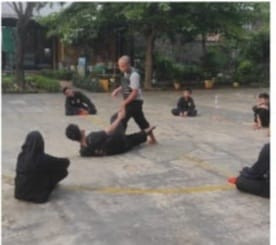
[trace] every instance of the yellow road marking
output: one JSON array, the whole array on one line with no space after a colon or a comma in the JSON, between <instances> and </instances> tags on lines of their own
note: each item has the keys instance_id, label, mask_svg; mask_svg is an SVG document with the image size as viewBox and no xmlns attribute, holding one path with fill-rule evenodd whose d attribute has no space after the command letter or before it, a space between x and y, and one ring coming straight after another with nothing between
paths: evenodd
<instances>
[{"instance_id":1,"label":"yellow road marking","mask_svg":"<svg viewBox=\"0 0 276 245\"><path fill-rule=\"evenodd\" d=\"M224 170L225 169L219 169L212 166L210 164L203 160L199 158L193 156L189 156L185 154L186 155L183 155L178 159L183 160L188 160L193 163L194 163L194 165L201 167L201 168L209 171L227 178L231 176L235 176L237 174L233 174L232 172Z\"/></svg>"},{"instance_id":2,"label":"yellow road marking","mask_svg":"<svg viewBox=\"0 0 276 245\"><path fill-rule=\"evenodd\" d=\"M67 189L71 190L86 191L90 191L102 193L107 194L111 194L132 195L136 195L157 194L169 195L176 194L184 194L201 193L208 192L221 191L230 190L235 188L234 185L226 184L222 185L211 185L190 187L178 188L159 188L153 189L155 188L146 189L140 188L114 187L110 187L96 188L84 186L68 186Z\"/></svg>"},{"instance_id":3,"label":"yellow road marking","mask_svg":"<svg viewBox=\"0 0 276 245\"><path fill-rule=\"evenodd\" d=\"M159 194L167 195L178 194L184 194L203 193L208 192L223 191L230 190L235 188L234 185L226 184L222 184L224 185L215 185L197 186L178 188L155 188L157 189L151 188L147 189L145 188L140 188L118 187L93 187L77 185L71 185L63 186L63 190L64 189L71 191L82 191L97 192L105 194L111 194L132 195L136 195ZM12 185L14 184L14 180L12 176L2 175L2 180L6 183Z\"/></svg>"}]
</instances>

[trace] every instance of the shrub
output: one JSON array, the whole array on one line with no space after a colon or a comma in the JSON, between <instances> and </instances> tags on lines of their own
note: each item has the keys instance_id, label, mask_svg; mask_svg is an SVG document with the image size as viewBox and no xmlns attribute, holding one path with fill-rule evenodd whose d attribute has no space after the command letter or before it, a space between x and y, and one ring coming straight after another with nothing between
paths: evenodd
<instances>
[{"instance_id":1,"label":"shrub","mask_svg":"<svg viewBox=\"0 0 276 245\"><path fill-rule=\"evenodd\" d=\"M89 91L94 92L102 92L104 91L100 84L99 80L100 79L95 76L91 75L85 76L87 77L82 77L77 74L74 74L73 77L73 84L77 87L81 88L86 89Z\"/></svg>"},{"instance_id":2,"label":"shrub","mask_svg":"<svg viewBox=\"0 0 276 245\"><path fill-rule=\"evenodd\" d=\"M184 81L192 80L196 80L200 78L201 74L201 70L199 65L191 65L193 64L188 65L176 63L174 66L175 71L174 76L174 78L179 80L179 82Z\"/></svg>"},{"instance_id":3,"label":"shrub","mask_svg":"<svg viewBox=\"0 0 276 245\"><path fill-rule=\"evenodd\" d=\"M236 62L236 71L234 76L236 80L242 83L253 83L268 84L270 79L270 46L269 32L264 30L259 32L250 34L250 39L243 43L243 45L240 51L240 54Z\"/></svg>"},{"instance_id":4,"label":"shrub","mask_svg":"<svg viewBox=\"0 0 276 245\"><path fill-rule=\"evenodd\" d=\"M43 76L39 75L28 75L30 76L26 76L26 81L33 87L37 89L42 90L49 92L58 92L60 89L59 81L58 80Z\"/></svg>"},{"instance_id":5,"label":"shrub","mask_svg":"<svg viewBox=\"0 0 276 245\"><path fill-rule=\"evenodd\" d=\"M53 70L43 69L45 70L41 70L40 73L43 76L55 79L62 80L72 80L73 72L68 70L63 69L57 70Z\"/></svg>"},{"instance_id":6,"label":"shrub","mask_svg":"<svg viewBox=\"0 0 276 245\"><path fill-rule=\"evenodd\" d=\"M158 54L155 58L154 68L156 73L156 76L157 80L172 80L175 72L173 61L166 57L159 55Z\"/></svg>"},{"instance_id":7,"label":"shrub","mask_svg":"<svg viewBox=\"0 0 276 245\"><path fill-rule=\"evenodd\" d=\"M197 80L201 75L201 69L199 65L195 64L183 64L174 62L170 59L166 57L160 56L162 55L157 55L155 59L155 67L156 76L157 80L170 80L168 81L176 80L180 82L190 80Z\"/></svg>"},{"instance_id":8,"label":"shrub","mask_svg":"<svg viewBox=\"0 0 276 245\"><path fill-rule=\"evenodd\" d=\"M3 75L2 78L2 88L4 91L7 90L13 89L15 85L14 78L14 76L10 75Z\"/></svg>"}]
</instances>

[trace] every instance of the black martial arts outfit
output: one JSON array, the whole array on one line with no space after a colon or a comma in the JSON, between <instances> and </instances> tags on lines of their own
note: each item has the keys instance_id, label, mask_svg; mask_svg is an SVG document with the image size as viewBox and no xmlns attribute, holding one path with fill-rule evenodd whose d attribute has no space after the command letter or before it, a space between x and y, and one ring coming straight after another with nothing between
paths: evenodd
<instances>
[{"instance_id":1,"label":"black martial arts outfit","mask_svg":"<svg viewBox=\"0 0 276 245\"><path fill-rule=\"evenodd\" d=\"M188 114L188 116L196 116L197 114L197 112L195 108L195 104L193 99L191 97L186 100L184 97L180 97L177 104L177 108L172 109L172 111L171 111L173 115L178 116L182 113L187 112Z\"/></svg>"},{"instance_id":2,"label":"black martial arts outfit","mask_svg":"<svg viewBox=\"0 0 276 245\"><path fill-rule=\"evenodd\" d=\"M119 154L124 153L130 150L134 147L146 142L147 138L147 134L143 131L129 135L125 135L125 128L121 122L113 133L109 135L104 131L92 132L86 138L87 147L81 146L80 153L81 156L102 156Z\"/></svg>"},{"instance_id":3,"label":"black martial arts outfit","mask_svg":"<svg viewBox=\"0 0 276 245\"><path fill-rule=\"evenodd\" d=\"M36 203L44 203L48 201L50 194L55 187L58 182L65 178L68 174L67 169L69 165L69 160L66 158L60 158L54 157L44 153L44 144L43 139L40 133L35 130L28 135L24 144L22 147L22 151L19 155L17 161L15 183L15 198Z\"/></svg>"},{"instance_id":4,"label":"black martial arts outfit","mask_svg":"<svg viewBox=\"0 0 276 245\"><path fill-rule=\"evenodd\" d=\"M88 111L89 114L96 114L97 112L95 105L91 102L89 98L82 93L78 91L74 91L74 96L72 97L66 97L65 106L65 114L68 115L79 115L80 113L80 109L84 109Z\"/></svg>"},{"instance_id":5,"label":"black martial arts outfit","mask_svg":"<svg viewBox=\"0 0 276 245\"><path fill-rule=\"evenodd\" d=\"M263 108L259 108L256 106L255 105L252 109L254 113L254 122L257 122L257 116L259 116L261 122L261 126L264 127L269 127L270 121L270 111L269 107L268 109Z\"/></svg>"},{"instance_id":6,"label":"black martial arts outfit","mask_svg":"<svg viewBox=\"0 0 276 245\"><path fill-rule=\"evenodd\" d=\"M243 168L241 172L239 177L237 179L236 185L239 190L260 196L265 197L269 197L270 195L270 144L265 144L260 153L257 161L251 168L247 167Z\"/></svg>"},{"instance_id":7,"label":"black martial arts outfit","mask_svg":"<svg viewBox=\"0 0 276 245\"><path fill-rule=\"evenodd\" d=\"M135 99L128 104L126 106L126 113L125 117L122 121L122 125L123 124L125 129L127 128L127 124L130 119L133 118L136 123L139 127L142 130L146 129L150 127L150 125L146 119L143 112L143 101L140 97L139 99ZM130 86L130 82L131 84L130 78L131 74L136 71L133 68L126 78L125 76L121 78L121 80L122 94L124 99L128 98L128 97L131 93L133 89ZM111 120L111 122L114 117L116 118L118 113L114 113L116 114L112 115Z\"/></svg>"}]
</instances>

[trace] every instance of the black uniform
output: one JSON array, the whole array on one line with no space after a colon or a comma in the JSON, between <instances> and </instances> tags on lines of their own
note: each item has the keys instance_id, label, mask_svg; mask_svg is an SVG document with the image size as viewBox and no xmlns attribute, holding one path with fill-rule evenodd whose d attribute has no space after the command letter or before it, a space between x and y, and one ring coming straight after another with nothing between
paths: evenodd
<instances>
[{"instance_id":1,"label":"black uniform","mask_svg":"<svg viewBox=\"0 0 276 245\"><path fill-rule=\"evenodd\" d=\"M177 104L177 108L172 109L172 114L176 116L179 116L181 112L182 113L187 112L188 114L188 116L196 116L197 114L197 110L196 112L194 101L191 97L186 100L184 97L180 97Z\"/></svg>"},{"instance_id":2,"label":"black uniform","mask_svg":"<svg viewBox=\"0 0 276 245\"><path fill-rule=\"evenodd\" d=\"M270 144L265 144L260 153L257 161L251 168L247 167L243 168L237 180L236 185L239 190L260 196L265 197L269 197L270 195Z\"/></svg>"},{"instance_id":3,"label":"black uniform","mask_svg":"<svg viewBox=\"0 0 276 245\"><path fill-rule=\"evenodd\" d=\"M267 109L263 108L259 108L256 106L255 105L252 109L254 113L254 122L257 122L257 116L259 116L261 122L261 126L264 127L269 127L270 121L270 112L269 108Z\"/></svg>"},{"instance_id":4,"label":"black uniform","mask_svg":"<svg viewBox=\"0 0 276 245\"><path fill-rule=\"evenodd\" d=\"M82 93L78 91L75 91L73 97L66 97L65 108L65 114L68 115L78 115L80 110L80 109L84 109L88 111L89 114L96 114L97 112L95 105L91 102L89 98Z\"/></svg>"},{"instance_id":5,"label":"black uniform","mask_svg":"<svg viewBox=\"0 0 276 245\"><path fill-rule=\"evenodd\" d=\"M42 203L47 202L50 194L58 182L65 178L68 174L67 169L69 165L69 160L65 158L60 158L54 157L44 153L44 144L43 139L39 132L35 131L29 134L22 148L22 152L20 153L18 157L16 169L15 186L15 198L22 200L38 203Z\"/></svg>"},{"instance_id":6,"label":"black uniform","mask_svg":"<svg viewBox=\"0 0 276 245\"><path fill-rule=\"evenodd\" d=\"M122 121L122 123L125 129L127 128L127 124L129 120L129 119L133 118L141 130L147 129L150 125L146 119L144 115L142 107L143 105L143 101L141 98L137 98L132 101L128 104L126 106L126 113L125 117ZM128 98L128 97L132 91L130 78L133 72L137 72L132 68L130 73L125 76L121 78L121 84L123 97L124 99ZM116 112L111 118L112 122L112 118L116 118L117 114ZM138 90L141 90L140 86Z\"/></svg>"},{"instance_id":7,"label":"black uniform","mask_svg":"<svg viewBox=\"0 0 276 245\"><path fill-rule=\"evenodd\" d=\"M81 156L98 156L113 155L117 154L124 153L130 150L134 147L146 142L147 136L145 132L143 131L129 135L124 134L125 129L121 123L112 135L107 135L105 131L91 132L86 138L87 147L81 147L80 152Z\"/></svg>"}]
</instances>

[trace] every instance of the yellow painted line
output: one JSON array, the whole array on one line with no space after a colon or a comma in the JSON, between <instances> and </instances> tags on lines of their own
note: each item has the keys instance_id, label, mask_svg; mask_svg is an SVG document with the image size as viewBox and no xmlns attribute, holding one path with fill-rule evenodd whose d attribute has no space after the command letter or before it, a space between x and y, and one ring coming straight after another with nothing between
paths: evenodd
<instances>
[{"instance_id":1,"label":"yellow painted line","mask_svg":"<svg viewBox=\"0 0 276 245\"><path fill-rule=\"evenodd\" d=\"M132 195L139 195L160 194L167 195L180 194L184 194L203 193L208 192L223 191L235 189L234 185L228 184L216 185L197 186L178 188L155 188L157 189L151 188L148 189L144 188L140 188L118 187L95 187L72 185L63 186L62 188L71 191L81 191L96 192L104 194L109 194ZM6 175L2 175L2 180L7 184L14 185L14 178Z\"/></svg>"},{"instance_id":2,"label":"yellow painted line","mask_svg":"<svg viewBox=\"0 0 276 245\"><path fill-rule=\"evenodd\" d=\"M194 163L194 165L201 167L203 169L207 170L216 174L219 175L223 176L227 178L231 176L233 176L237 175L229 171L223 169L219 169L214 167L205 161L199 158L192 156L187 155L183 155L178 159L183 160L189 160L190 163Z\"/></svg>"},{"instance_id":3,"label":"yellow painted line","mask_svg":"<svg viewBox=\"0 0 276 245\"><path fill-rule=\"evenodd\" d=\"M231 190L235 188L234 185L226 184L222 185L211 185L191 187L177 188L158 188L154 189L132 188L111 187L97 188L96 188L84 186L69 186L65 189L71 190L82 191L90 191L97 192L105 194L110 194L131 195L138 195L159 194L167 195L180 194L185 194L202 193L209 192L222 191Z\"/></svg>"}]
</instances>

